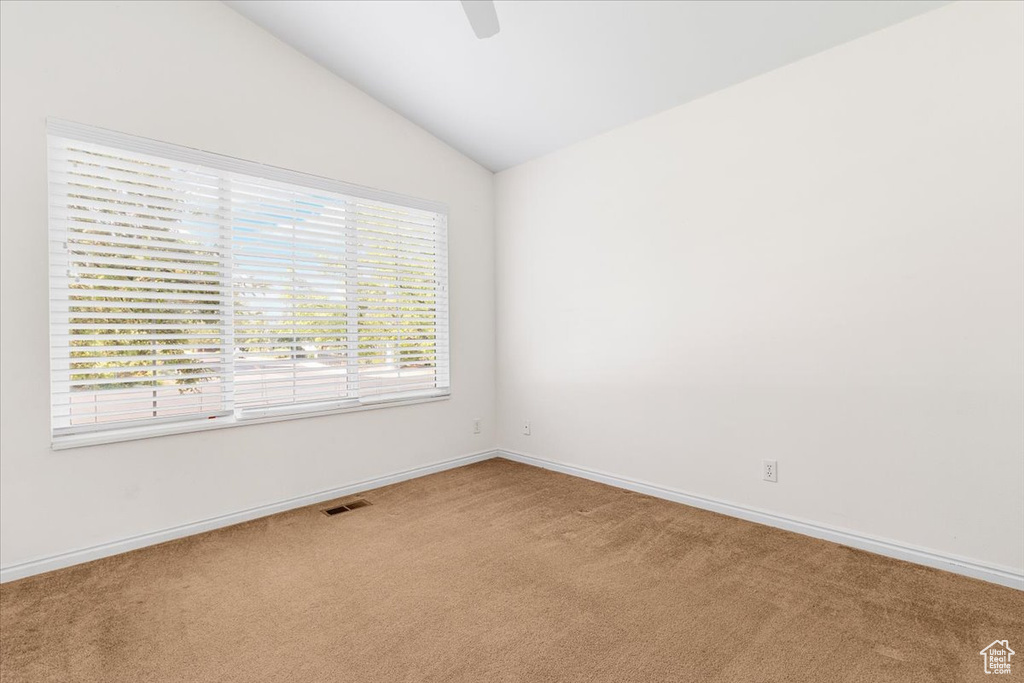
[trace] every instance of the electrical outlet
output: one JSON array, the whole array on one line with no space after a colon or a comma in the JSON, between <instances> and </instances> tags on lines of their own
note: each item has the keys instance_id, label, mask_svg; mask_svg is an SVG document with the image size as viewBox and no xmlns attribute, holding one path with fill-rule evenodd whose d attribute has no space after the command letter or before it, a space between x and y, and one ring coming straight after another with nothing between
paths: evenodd
<instances>
[{"instance_id":1,"label":"electrical outlet","mask_svg":"<svg viewBox=\"0 0 1024 683\"><path fill-rule=\"evenodd\" d=\"M529 436L531 433L531 425L529 420L524 420L522 430L523 435Z\"/></svg>"},{"instance_id":2,"label":"electrical outlet","mask_svg":"<svg viewBox=\"0 0 1024 683\"><path fill-rule=\"evenodd\" d=\"M473 434L481 434L481 418L475 418L473 421Z\"/></svg>"},{"instance_id":3,"label":"electrical outlet","mask_svg":"<svg viewBox=\"0 0 1024 683\"><path fill-rule=\"evenodd\" d=\"M764 481L773 482L778 482L778 468L776 460L763 460L762 477Z\"/></svg>"}]
</instances>

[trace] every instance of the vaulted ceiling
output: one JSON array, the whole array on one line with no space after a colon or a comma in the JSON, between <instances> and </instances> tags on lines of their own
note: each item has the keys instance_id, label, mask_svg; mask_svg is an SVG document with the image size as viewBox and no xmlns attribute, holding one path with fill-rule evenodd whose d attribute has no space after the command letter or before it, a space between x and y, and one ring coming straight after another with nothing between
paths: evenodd
<instances>
[{"instance_id":1,"label":"vaulted ceiling","mask_svg":"<svg viewBox=\"0 0 1024 683\"><path fill-rule=\"evenodd\" d=\"M319 63L493 171L499 171L624 124L686 102L945 4L942 0L875 0L629 1L497 0L500 33L483 41L475 38L460 3L449 0L354 0L329 2L297 0L227 0L227 4Z\"/></svg>"}]
</instances>

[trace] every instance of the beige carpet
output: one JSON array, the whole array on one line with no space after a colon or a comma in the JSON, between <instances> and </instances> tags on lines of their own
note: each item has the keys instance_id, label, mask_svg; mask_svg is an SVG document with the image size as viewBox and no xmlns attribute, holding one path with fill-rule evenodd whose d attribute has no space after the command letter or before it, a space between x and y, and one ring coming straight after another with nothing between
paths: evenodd
<instances>
[{"instance_id":1,"label":"beige carpet","mask_svg":"<svg viewBox=\"0 0 1024 683\"><path fill-rule=\"evenodd\" d=\"M0 675L3 681L117 682L462 682L801 681L832 682L986 680L979 650L995 639L1008 639L1019 654L1008 680L1024 680L1024 593L511 462L493 460L368 492L372 506L327 518L318 505L0 586Z\"/></svg>"}]
</instances>

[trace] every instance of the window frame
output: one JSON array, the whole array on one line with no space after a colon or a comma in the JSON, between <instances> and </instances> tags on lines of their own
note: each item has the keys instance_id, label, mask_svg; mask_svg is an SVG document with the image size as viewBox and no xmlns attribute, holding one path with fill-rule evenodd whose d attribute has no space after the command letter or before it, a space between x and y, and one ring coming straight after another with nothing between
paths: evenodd
<instances>
[{"instance_id":1,"label":"window frame","mask_svg":"<svg viewBox=\"0 0 1024 683\"><path fill-rule=\"evenodd\" d=\"M448 264L447 205L356 185L313 175L76 123L51 118L47 120L48 147L52 138L61 138L159 158L163 160L200 166L228 174L235 173L270 181L285 183L313 191L323 191L437 214L439 261L436 271L438 300L433 327L438 351L433 388L404 391L382 396L346 396L313 402L272 405L258 409L232 410L213 419L208 416L159 418L134 422L82 425L72 428L56 425L54 383L57 371L54 366L60 346L50 339L51 398L48 405L51 412L51 449L56 450L177 434L410 405L448 400L452 393L450 327L451 298L448 283ZM59 298L55 276L51 274L47 290L51 305L51 336L57 323L52 304L66 305L67 301ZM225 319L232 335L236 322L230 305ZM48 219L48 234L54 235L54 219L52 207ZM227 248L229 260L233 258L234 250L230 242ZM48 165L48 186L53 183L52 170ZM233 383L235 375L232 362L228 378ZM50 187L46 195L52 200L54 191ZM237 354L232 344L228 356ZM358 325L346 318L349 327ZM51 262L55 252L52 247L50 252ZM235 277L229 272L229 284Z\"/></svg>"}]
</instances>

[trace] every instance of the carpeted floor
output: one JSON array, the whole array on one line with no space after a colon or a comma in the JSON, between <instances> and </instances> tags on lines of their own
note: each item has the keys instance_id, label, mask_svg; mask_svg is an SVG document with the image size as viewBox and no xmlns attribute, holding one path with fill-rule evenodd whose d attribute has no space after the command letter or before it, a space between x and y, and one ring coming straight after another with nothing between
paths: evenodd
<instances>
[{"instance_id":1,"label":"carpeted floor","mask_svg":"<svg viewBox=\"0 0 1024 683\"><path fill-rule=\"evenodd\" d=\"M0 677L3 681L118 682L467 682L800 681L839 682L986 680L979 650L998 637L1021 653L1008 680L1024 679L1024 593L504 460L493 460L364 493L373 505L329 518L319 512L329 504L306 508L0 586Z\"/></svg>"}]
</instances>

